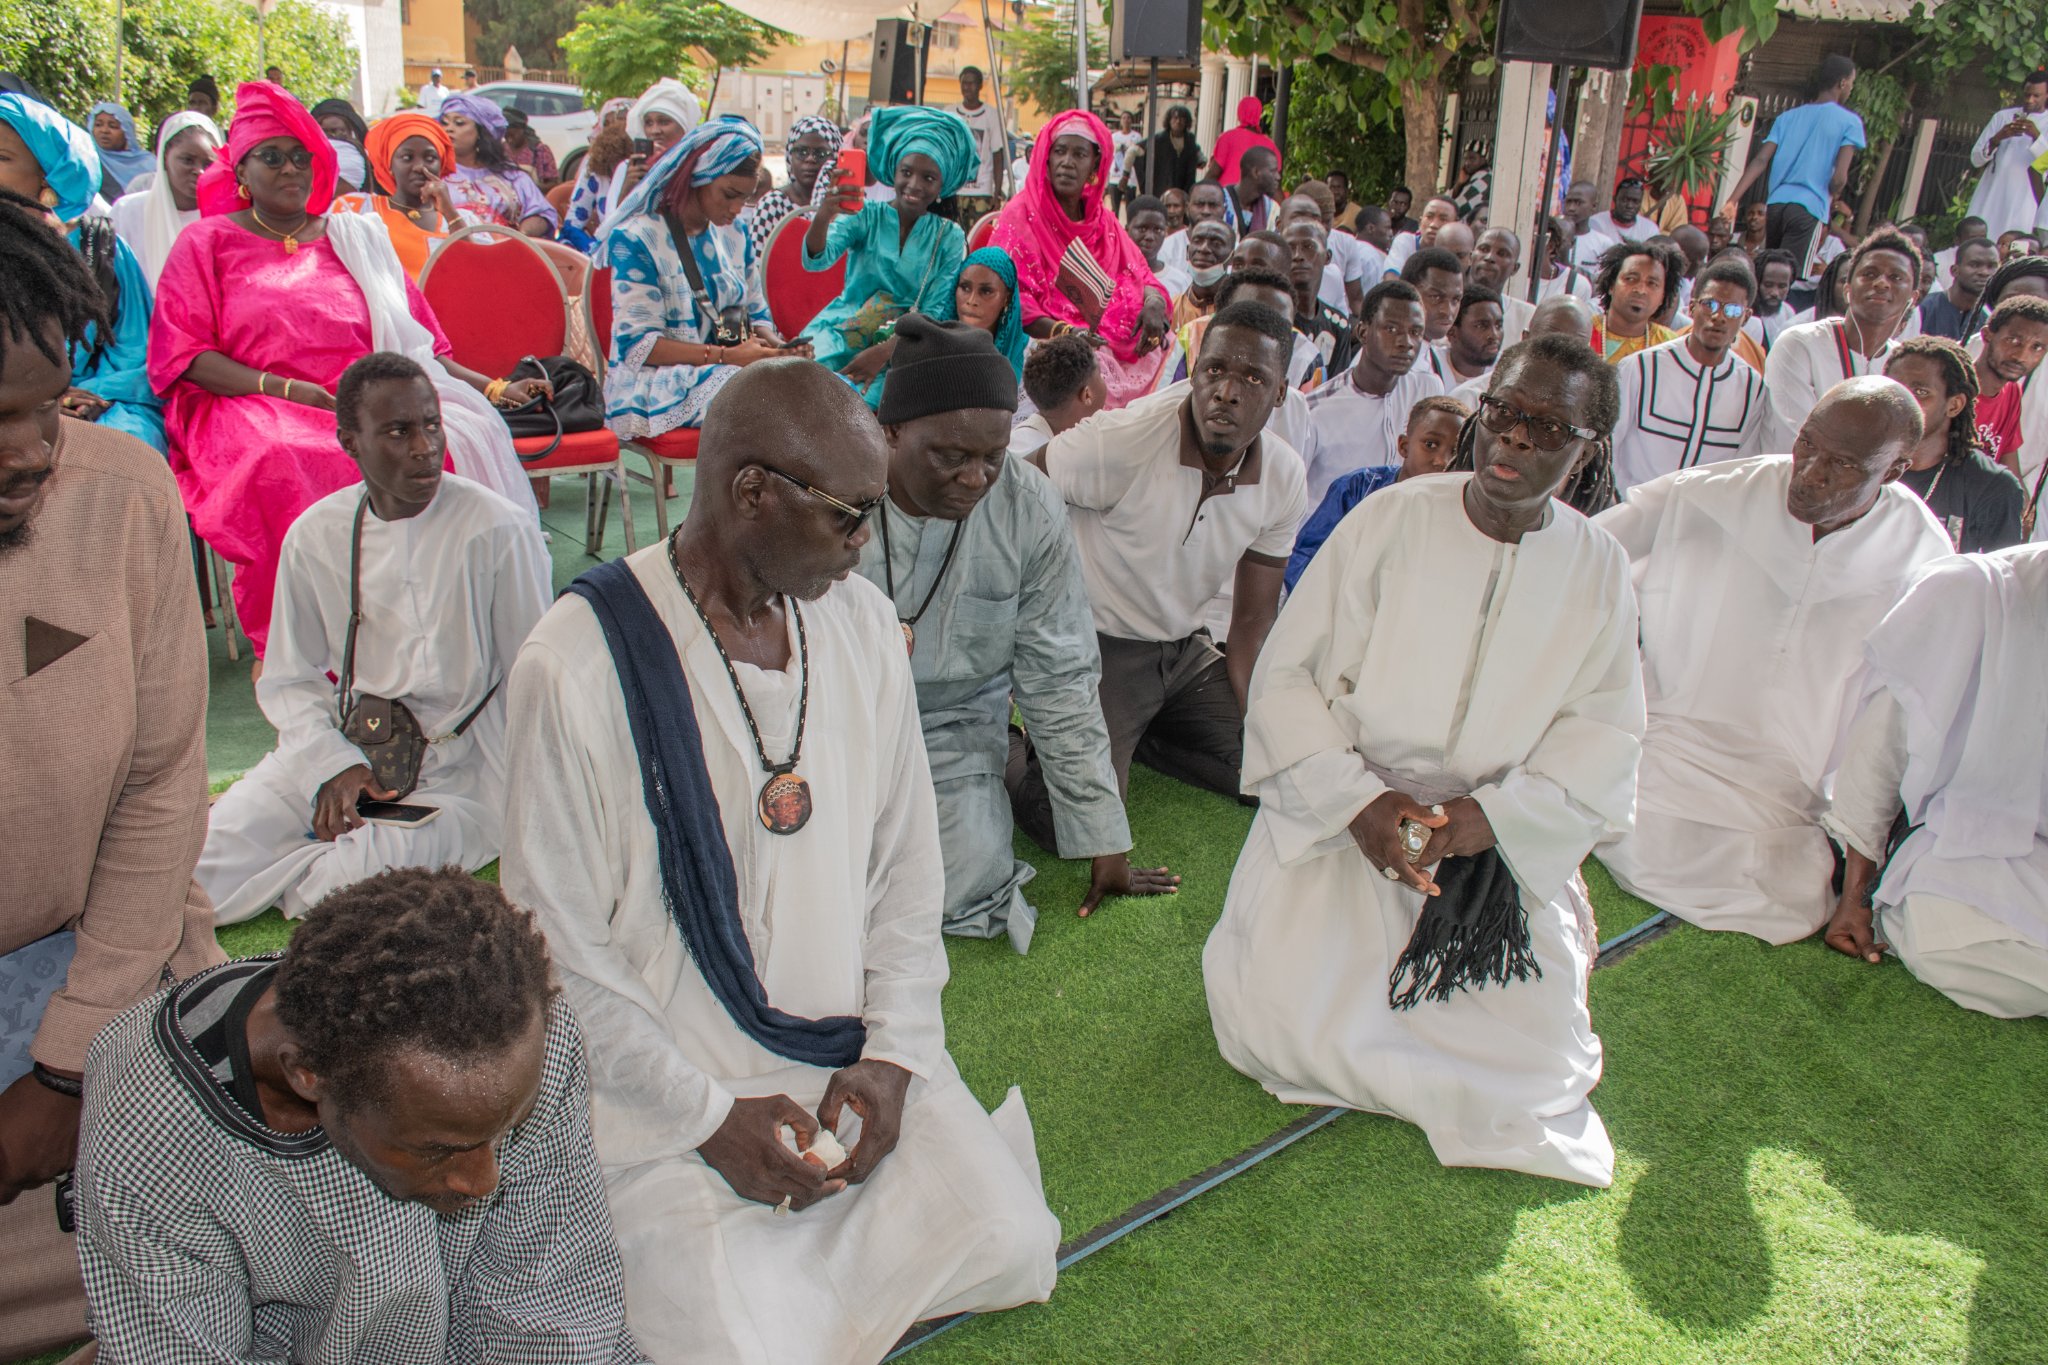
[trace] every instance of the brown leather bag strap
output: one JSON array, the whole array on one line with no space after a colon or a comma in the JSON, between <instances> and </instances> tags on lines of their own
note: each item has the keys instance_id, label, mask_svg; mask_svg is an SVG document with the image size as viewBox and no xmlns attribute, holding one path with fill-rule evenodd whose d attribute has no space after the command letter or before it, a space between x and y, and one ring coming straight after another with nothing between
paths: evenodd
<instances>
[{"instance_id":1,"label":"brown leather bag strap","mask_svg":"<svg viewBox=\"0 0 2048 1365\"><path fill-rule=\"evenodd\" d=\"M341 715L346 716L353 707L352 685L358 628L361 621L360 588L360 551L363 525L369 502L369 493L366 486L353 519L350 559L350 613L346 632L343 663L339 681Z\"/></svg>"}]
</instances>

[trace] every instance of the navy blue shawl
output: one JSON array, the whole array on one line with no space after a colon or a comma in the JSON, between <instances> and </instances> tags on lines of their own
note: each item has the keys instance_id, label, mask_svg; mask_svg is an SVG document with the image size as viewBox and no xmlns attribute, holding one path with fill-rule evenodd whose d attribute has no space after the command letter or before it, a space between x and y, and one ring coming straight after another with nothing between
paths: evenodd
<instances>
[{"instance_id":1,"label":"navy blue shawl","mask_svg":"<svg viewBox=\"0 0 2048 1365\"><path fill-rule=\"evenodd\" d=\"M735 1024L762 1047L795 1062L838 1069L859 1060L867 1038L863 1021L853 1015L811 1020L780 1011L767 1001L739 915L736 875L702 749L702 738L676 643L631 569L621 560L589 569L566 589L587 600L602 628L613 659L642 772L645 804L657 834L664 902L695 965Z\"/></svg>"}]
</instances>

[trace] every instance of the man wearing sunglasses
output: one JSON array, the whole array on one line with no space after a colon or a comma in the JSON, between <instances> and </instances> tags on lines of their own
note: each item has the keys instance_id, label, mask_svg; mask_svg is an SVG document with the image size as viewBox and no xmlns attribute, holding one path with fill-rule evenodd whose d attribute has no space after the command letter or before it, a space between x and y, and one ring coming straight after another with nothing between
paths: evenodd
<instances>
[{"instance_id":1,"label":"man wearing sunglasses","mask_svg":"<svg viewBox=\"0 0 2048 1365\"><path fill-rule=\"evenodd\" d=\"M1458 436L1472 471L1406 478L1372 495L1334 527L1298 582L1264 650L1247 713L1243 788L1261 801L1203 964L1212 1020L1224 1058L1287 1103L1333 1104L1395 1116L1422 1128L1444 1165L1496 1167L1602 1187L1613 1179L1614 1149L1588 1098L1602 1067L1586 997L1593 943L1590 906L1576 870L1596 841L1628 829L1644 718L1635 607L1622 548L1556 497L1572 475L1598 459L1617 407L1612 370L1583 342L1555 335L1526 340L1502 357L1481 413Z\"/></svg>"},{"instance_id":2,"label":"man wearing sunglasses","mask_svg":"<svg viewBox=\"0 0 2048 1365\"><path fill-rule=\"evenodd\" d=\"M1864 642L1925 564L1953 552L1947 533L1921 500L1899 482L1923 433L1920 405L1898 381L1876 374L1833 384L1804 418L1791 451L1679 470L1632 488L1626 502L1595 519L1628 550L1642 607L1642 652L1649 717L1634 831L1603 846L1601 859L1623 888L1703 928L1745 932L1777 945L1805 938L1824 926L1833 907L1827 888L1834 857L1820 825L1844 728L1858 699Z\"/></svg>"},{"instance_id":3,"label":"man wearing sunglasses","mask_svg":"<svg viewBox=\"0 0 2048 1365\"><path fill-rule=\"evenodd\" d=\"M1733 354L1756 287L1750 268L1739 256L1729 255L1708 264L1703 270L1688 308L1692 328L1679 338L1626 356L1615 366L1621 394L1621 414L1614 433L1614 473L1616 493L1625 495L1631 487L1677 470L1757 454L1768 413L1769 393L1762 374Z\"/></svg>"},{"instance_id":4,"label":"man wearing sunglasses","mask_svg":"<svg viewBox=\"0 0 2048 1365\"><path fill-rule=\"evenodd\" d=\"M992 1118L966 1089L944 1047L944 863L914 681L897 608L857 571L885 493L889 455L881 426L852 387L810 360L776 359L742 368L708 405L689 516L670 539L581 577L534 630L512 673L505 892L540 918L590 1054L593 1130L626 1269L629 1326L651 1359L851 1365L879 1360L914 1320L1045 1299L1053 1285L1059 1229L1041 1194L1020 1099ZM850 1151L802 1159L831 1130Z\"/></svg>"}]
</instances>

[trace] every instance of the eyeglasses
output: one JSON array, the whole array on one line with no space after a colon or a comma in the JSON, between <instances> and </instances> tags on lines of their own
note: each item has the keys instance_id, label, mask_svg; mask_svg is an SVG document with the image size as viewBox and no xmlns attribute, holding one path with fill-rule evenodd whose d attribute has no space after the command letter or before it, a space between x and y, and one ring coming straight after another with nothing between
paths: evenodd
<instances>
[{"instance_id":1,"label":"eyeglasses","mask_svg":"<svg viewBox=\"0 0 2048 1365\"><path fill-rule=\"evenodd\" d=\"M251 153L251 157L273 172L279 170L288 163L297 170L304 171L310 168L313 160L312 153L302 145L288 152L274 147L263 147Z\"/></svg>"},{"instance_id":2,"label":"eyeglasses","mask_svg":"<svg viewBox=\"0 0 2048 1365\"><path fill-rule=\"evenodd\" d=\"M1694 298L1691 306L1702 310L1709 316L1717 315L1735 321L1743 319L1749 311L1747 303L1734 303L1722 300Z\"/></svg>"},{"instance_id":3,"label":"eyeglasses","mask_svg":"<svg viewBox=\"0 0 2048 1365\"><path fill-rule=\"evenodd\" d=\"M762 464L760 468L780 478L831 507L846 520L845 531L849 536L858 531L881 507L884 498L879 496L857 505L849 504L784 471Z\"/></svg>"},{"instance_id":4,"label":"eyeglasses","mask_svg":"<svg viewBox=\"0 0 2048 1365\"><path fill-rule=\"evenodd\" d=\"M1481 395L1479 419L1487 429L1499 435L1508 435L1519 425L1525 427L1533 444L1546 451L1558 451L1574 436L1590 441L1600 440L1600 433L1567 423L1555 418L1525 413L1490 395Z\"/></svg>"}]
</instances>

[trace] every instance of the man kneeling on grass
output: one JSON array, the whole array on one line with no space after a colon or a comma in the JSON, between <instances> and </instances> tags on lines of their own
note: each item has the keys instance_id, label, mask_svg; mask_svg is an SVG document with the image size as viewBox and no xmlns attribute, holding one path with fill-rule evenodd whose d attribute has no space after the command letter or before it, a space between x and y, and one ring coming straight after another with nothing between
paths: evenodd
<instances>
[{"instance_id":1,"label":"man kneeling on grass","mask_svg":"<svg viewBox=\"0 0 2048 1365\"><path fill-rule=\"evenodd\" d=\"M1334 528L1278 617L1253 677L1244 741L1243 789L1261 800L1203 964L1212 1020L1224 1058L1286 1103L1331 1104L1398 1116L1422 1127L1443 1164L1510 1169L1603 1187L1613 1180L1614 1148L1588 1099L1602 1068L1586 1000L1595 929L1578 866L1599 837L1630 826L1644 717L1635 605L1622 546L1553 496L1570 474L1603 452L1618 411L1613 373L1590 348L1563 337L1525 340L1502 359L1480 412L1460 436L1474 471L1408 479L1369 498Z\"/></svg>"},{"instance_id":2,"label":"man kneeling on grass","mask_svg":"<svg viewBox=\"0 0 2048 1365\"><path fill-rule=\"evenodd\" d=\"M332 892L390 867L453 864L476 870L499 857L504 783L505 681L521 643L548 607L549 565L534 517L480 484L443 472L446 449L439 398L421 367L402 355L375 352L347 368L336 387L337 435L364 478L307 507L285 535L259 701L279 746L216 802L195 876L213 900L219 925L251 919L273 904L294 919ZM379 756L411 752L409 765Z\"/></svg>"},{"instance_id":3,"label":"man kneeling on grass","mask_svg":"<svg viewBox=\"0 0 2048 1365\"><path fill-rule=\"evenodd\" d=\"M452 869L391 871L335 893L316 907L283 954L226 963L125 1012L101 1033L88 1058L78 1174L79 1244L102 1365L288 1360L353 1365L463 1365L520 1360L602 1365L645 1362L624 1323L622 1273L590 1132L583 1041L572 1013L556 999L543 935L497 888Z\"/></svg>"}]
</instances>

